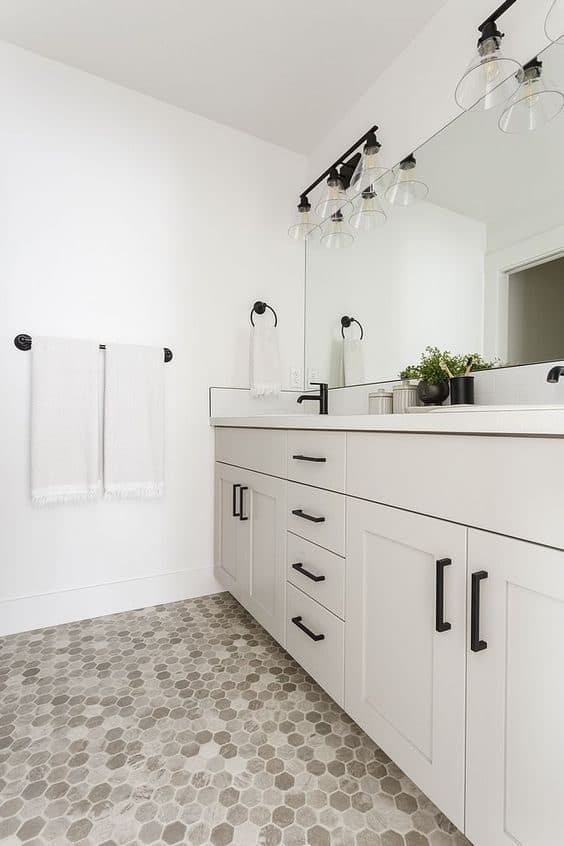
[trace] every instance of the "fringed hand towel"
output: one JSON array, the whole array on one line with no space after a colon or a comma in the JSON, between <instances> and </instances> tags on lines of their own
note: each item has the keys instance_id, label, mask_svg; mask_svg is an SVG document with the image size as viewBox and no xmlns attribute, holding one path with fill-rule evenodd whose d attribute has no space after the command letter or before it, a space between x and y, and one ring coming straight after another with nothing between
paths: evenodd
<instances>
[{"instance_id":1,"label":"fringed hand towel","mask_svg":"<svg viewBox=\"0 0 564 846\"><path fill-rule=\"evenodd\" d=\"M104 429L104 487L106 497L158 497L164 494L164 365L162 348L112 344L106 346Z\"/></svg>"},{"instance_id":2,"label":"fringed hand towel","mask_svg":"<svg viewBox=\"0 0 564 846\"><path fill-rule=\"evenodd\" d=\"M95 341L52 338L34 336L31 355L31 492L33 503L42 505L53 503L76 502L94 499L100 491L99 472L99 384L98 345Z\"/></svg>"},{"instance_id":3,"label":"fringed hand towel","mask_svg":"<svg viewBox=\"0 0 564 846\"><path fill-rule=\"evenodd\" d=\"M251 395L256 398L263 397L275 397L280 394L281 386L281 362L278 338L278 330L271 326L256 326L251 329L250 352L250 385Z\"/></svg>"},{"instance_id":4,"label":"fringed hand towel","mask_svg":"<svg viewBox=\"0 0 564 846\"><path fill-rule=\"evenodd\" d=\"M363 342L359 339L344 338L343 343L344 386L348 386L362 384L364 381L364 371Z\"/></svg>"}]
</instances>

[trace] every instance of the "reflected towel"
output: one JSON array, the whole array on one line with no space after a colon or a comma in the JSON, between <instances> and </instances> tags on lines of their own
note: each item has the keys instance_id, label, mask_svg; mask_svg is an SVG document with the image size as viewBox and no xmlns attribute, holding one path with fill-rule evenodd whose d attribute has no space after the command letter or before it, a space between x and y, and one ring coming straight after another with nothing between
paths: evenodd
<instances>
[{"instance_id":1,"label":"reflected towel","mask_svg":"<svg viewBox=\"0 0 564 846\"><path fill-rule=\"evenodd\" d=\"M51 338L34 336L31 352L31 493L33 503L43 505L53 503L76 502L94 499L100 491L99 472L99 386L98 344L94 341Z\"/></svg>"},{"instance_id":2,"label":"reflected towel","mask_svg":"<svg viewBox=\"0 0 564 846\"><path fill-rule=\"evenodd\" d=\"M274 397L280 395L281 385L281 361L278 338L278 332L276 328L271 326L256 326L251 329L250 348L250 386L251 396L256 398L263 397Z\"/></svg>"},{"instance_id":3,"label":"reflected towel","mask_svg":"<svg viewBox=\"0 0 564 846\"><path fill-rule=\"evenodd\" d=\"M347 386L360 384L364 383L364 369L363 342L359 339L351 339L347 338L343 340L343 355L344 385Z\"/></svg>"},{"instance_id":4,"label":"reflected towel","mask_svg":"<svg viewBox=\"0 0 564 846\"><path fill-rule=\"evenodd\" d=\"M104 487L106 497L158 497L164 494L164 361L162 348L129 345L109 344L106 350L104 428Z\"/></svg>"}]
</instances>

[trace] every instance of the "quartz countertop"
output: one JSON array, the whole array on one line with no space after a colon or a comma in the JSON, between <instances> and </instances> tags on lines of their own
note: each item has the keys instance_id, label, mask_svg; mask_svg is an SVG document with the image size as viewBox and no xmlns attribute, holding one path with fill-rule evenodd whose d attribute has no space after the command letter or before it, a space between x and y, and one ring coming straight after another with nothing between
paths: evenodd
<instances>
[{"instance_id":1,"label":"quartz countertop","mask_svg":"<svg viewBox=\"0 0 564 846\"><path fill-rule=\"evenodd\" d=\"M363 431L491 435L564 437L564 406L523 405L519 406L476 406L472 409L448 407L441 409L425 410L420 413L376 415L319 415L306 413L293 415L260 415L244 417L210 417L210 424L215 427Z\"/></svg>"}]
</instances>

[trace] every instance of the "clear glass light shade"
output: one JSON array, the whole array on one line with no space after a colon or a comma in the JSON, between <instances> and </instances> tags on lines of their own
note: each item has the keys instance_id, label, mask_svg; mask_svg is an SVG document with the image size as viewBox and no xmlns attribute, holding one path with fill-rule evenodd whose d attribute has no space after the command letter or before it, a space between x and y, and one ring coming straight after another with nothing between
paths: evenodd
<instances>
[{"instance_id":1,"label":"clear glass light shade","mask_svg":"<svg viewBox=\"0 0 564 846\"><path fill-rule=\"evenodd\" d=\"M358 231L371 231L379 227L386 222L386 215L374 191L369 190L365 190L357 202L357 207L355 211L349 219L350 225Z\"/></svg>"},{"instance_id":2,"label":"clear glass light shade","mask_svg":"<svg viewBox=\"0 0 564 846\"><path fill-rule=\"evenodd\" d=\"M477 52L471 61L467 70L457 85L455 92L455 100L462 109L468 110L475 106L485 110L491 109L503 103L514 94L519 84L516 76L521 69L520 65L516 60L504 57L499 46L499 39L492 36L479 45Z\"/></svg>"},{"instance_id":3,"label":"clear glass light shade","mask_svg":"<svg viewBox=\"0 0 564 846\"><path fill-rule=\"evenodd\" d=\"M499 127L503 132L525 134L538 129L553 120L560 112L564 105L564 94L555 87L546 84L541 73L527 76L528 72L525 68L522 77L522 81L518 90L508 102L499 119Z\"/></svg>"},{"instance_id":4,"label":"clear glass light shade","mask_svg":"<svg viewBox=\"0 0 564 846\"><path fill-rule=\"evenodd\" d=\"M340 177L330 176L327 182L327 185L321 200L317 205L315 210L317 215L323 220L329 218L347 205L348 201L347 194Z\"/></svg>"},{"instance_id":5,"label":"clear glass light shade","mask_svg":"<svg viewBox=\"0 0 564 846\"><path fill-rule=\"evenodd\" d=\"M354 237L345 225L342 214L339 210L332 215L330 219L324 226L324 233L321 238L321 245L329 249L342 249L351 246L354 241Z\"/></svg>"},{"instance_id":6,"label":"clear glass light shade","mask_svg":"<svg viewBox=\"0 0 564 846\"><path fill-rule=\"evenodd\" d=\"M298 210L295 223L290 226L288 230L288 234L291 239L298 241L305 240L311 236L317 226L317 222L313 217L311 210L303 211Z\"/></svg>"},{"instance_id":7,"label":"clear glass light shade","mask_svg":"<svg viewBox=\"0 0 564 846\"><path fill-rule=\"evenodd\" d=\"M351 178L351 187L357 191L361 192L374 186L389 171L382 163L379 157L380 145L374 147L366 147L363 151L360 159Z\"/></svg>"},{"instance_id":8,"label":"clear glass light shade","mask_svg":"<svg viewBox=\"0 0 564 846\"><path fill-rule=\"evenodd\" d=\"M547 14L545 21L545 34L550 41L564 45L564 0L554 0Z\"/></svg>"},{"instance_id":9,"label":"clear glass light shade","mask_svg":"<svg viewBox=\"0 0 564 846\"><path fill-rule=\"evenodd\" d=\"M392 206L408 206L425 199L429 193L429 189L426 183L417 178L415 159L406 163L401 163L393 172L393 180L386 192L386 199Z\"/></svg>"}]
</instances>

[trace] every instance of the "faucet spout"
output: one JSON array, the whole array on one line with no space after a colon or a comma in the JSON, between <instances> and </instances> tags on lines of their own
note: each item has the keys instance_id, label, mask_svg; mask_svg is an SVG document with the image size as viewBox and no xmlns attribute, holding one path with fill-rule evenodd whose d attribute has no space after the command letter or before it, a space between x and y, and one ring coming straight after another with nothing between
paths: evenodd
<instances>
[{"instance_id":1,"label":"faucet spout","mask_svg":"<svg viewBox=\"0 0 564 846\"><path fill-rule=\"evenodd\" d=\"M564 367L557 365L550 369L547 375L547 382L552 383L558 383L561 376L564 376Z\"/></svg>"},{"instance_id":2,"label":"faucet spout","mask_svg":"<svg viewBox=\"0 0 564 846\"><path fill-rule=\"evenodd\" d=\"M300 404L304 401L315 401L319 402L319 413L324 415L328 414L328 383L310 383L313 385L318 385L320 390L318 394L302 394L297 399L297 403Z\"/></svg>"}]
</instances>

